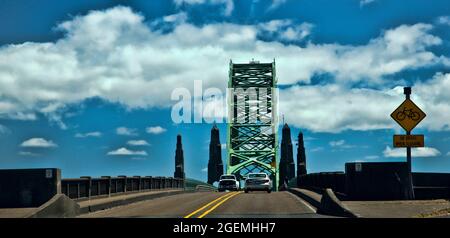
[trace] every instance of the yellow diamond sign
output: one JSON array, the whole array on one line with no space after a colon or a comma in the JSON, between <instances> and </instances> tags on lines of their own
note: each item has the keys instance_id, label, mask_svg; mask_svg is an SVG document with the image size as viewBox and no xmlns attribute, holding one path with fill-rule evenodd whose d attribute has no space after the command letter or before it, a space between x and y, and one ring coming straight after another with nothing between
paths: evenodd
<instances>
[{"instance_id":1,"label":"yellow diamond sign","mask_svg":"<svg viewBox=\"0 0 450 238\"><path fill-rule=\"evenodd\" d=\"M410 99L406 99L393 113L392 111L391 117L403 128L408 132L409 132L419 124L426 116L426 114L415 104Z\"/></svg>"}]
</instances>

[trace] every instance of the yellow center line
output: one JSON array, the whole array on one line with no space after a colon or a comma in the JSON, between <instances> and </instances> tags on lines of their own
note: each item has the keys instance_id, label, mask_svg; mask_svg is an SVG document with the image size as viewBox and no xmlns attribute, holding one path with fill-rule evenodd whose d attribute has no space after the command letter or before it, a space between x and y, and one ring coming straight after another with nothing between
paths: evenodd
<instances>
[{"instance_id":1,"label":"yellow center line","mask_svg":"<svg viewBox=\"0 0 450 238\"><path fill-rule=\"evenodd\" d=\"M235 196L243 192L241 191L242 192L237 192L230 196L229 196L218 203L208 210L206 211L197 218L202 218L211 212L225 202L229 199L230 199Z\"/></svg>"},{"instance_id":2,"label":"yellow center line","mask_svg":"<svg viewBox=\"0 0 450 238\"><path fill-rule=\"evenodd\" d=\"M236 193L237 192L230 192L232 193L227 193L210 202L209 203L194 211L188 215L183 218L189 218L194 215L205 209L216 202L223 198L228 197Z\"/></svg>"}]
</instances>

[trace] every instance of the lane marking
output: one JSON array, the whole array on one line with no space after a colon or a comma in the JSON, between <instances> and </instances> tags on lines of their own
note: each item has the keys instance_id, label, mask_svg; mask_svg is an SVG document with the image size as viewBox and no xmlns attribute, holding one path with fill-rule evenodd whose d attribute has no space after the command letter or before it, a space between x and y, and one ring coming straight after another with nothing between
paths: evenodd
<instances>
[{"instance_id":1,"label":"lane marking","mask_svg":"<svg viewBox=\"0 0 450 238\"><path fill-rule=\"evenodd\" d=\"M229 196L218 203L208 210L206 211L197 218L202 218L214 210L229 199L230 199L235 196L243 192L241 191L242 192L237 192L235 193L230 196Z\"/></svg>"},{"instance_id":2,"label":"lane marking","mask_svg":"<svg viewBox=\"0 0 450 238\"><path fill-rule=\"evenodd\" d=\"M317 210L311 205L307 202L301 198L290 192L286 192L289 194L293 197L299 201L308 208L315 213L317 213Z\"/></svg>"},{"instance_id":3,"label":"lane marking","mask_svg":"<svg viewBox=\"0 0 450 238\"><path fill-rule=\"evenodd\" d=\"M237 192L229 192L225 194L208 203L200 208L194 211L188 215L183 218L189 218L194 215L207 208L208 207L221 199L228 197L236 193Z\"/></svg>"}]
</instances>

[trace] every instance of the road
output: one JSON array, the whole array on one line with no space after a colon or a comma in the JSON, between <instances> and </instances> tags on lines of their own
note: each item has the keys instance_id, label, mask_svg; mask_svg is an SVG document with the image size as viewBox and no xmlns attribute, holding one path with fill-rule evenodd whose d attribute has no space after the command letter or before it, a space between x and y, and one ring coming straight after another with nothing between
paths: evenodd
<instances>
[{"instance_id":1,"label":"road","mask_svg":"<svg viewBox=\"0 0 450 238\"><path fill-rule=\"evenodd\" d=\"M289 192L273 192L269 194L265 192L252 192L247 194L242 192L229 192L225 193L213 192L197 192L195 193L187 193L149 200L83 215L79 217L91 218L100 217L165 217L176 218L189 217L194 218L198 217L213 218L242 218L279 217L283 218L294 217L324 217L315 213L314 209L304 201Z\"/></svg>"}]
</instances>

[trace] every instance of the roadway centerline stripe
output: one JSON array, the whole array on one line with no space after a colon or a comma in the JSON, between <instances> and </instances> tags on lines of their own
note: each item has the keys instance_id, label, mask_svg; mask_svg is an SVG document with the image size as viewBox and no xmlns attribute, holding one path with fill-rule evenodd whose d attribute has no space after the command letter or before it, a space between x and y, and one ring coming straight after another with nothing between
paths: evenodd
<instances>
[{"instance_id":1,"label":"roadway centerline stripe","mask_svg":"<svg viewBox=\"0 0 450 238\"><path fill-rule=\"evenodd\" d=\"M205 205L189 214L190 215L188 215L183 218L189 218L197 213L198 213L203 210L205 209L214 203L218 201L219 201L219 200L232 195L236 193L237 192L231 192L227 193L219 197Z\"/></svg>"},{"instance_id":2,"label":"roadway centerline stripe","mask_svg":"<svg viewBox=\"0 0 450 238\"><path fill-rule=\"evenodd\" d=\"M242 192L237 192L230 196L229 196L218 203L208 210L206 211L197 218L202 218L214 210L229 199L230 199L235 196L243 192L241 191Z\"/></svg>"}]
</instances>

